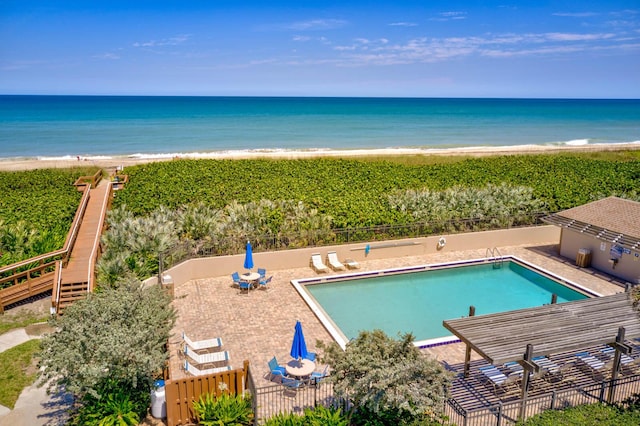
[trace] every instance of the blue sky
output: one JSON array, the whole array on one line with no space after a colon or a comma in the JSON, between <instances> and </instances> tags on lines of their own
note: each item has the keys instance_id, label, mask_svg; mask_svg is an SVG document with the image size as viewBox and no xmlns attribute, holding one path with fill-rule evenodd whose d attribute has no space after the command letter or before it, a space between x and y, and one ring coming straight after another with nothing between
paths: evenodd
<instances>
[{"instance_id":1,"label":"blue sky","mask_svg":"<svg viewBox=\"0 0 640 426\"><path fill-rule=\"evenodd\" d=\"M640 3L636 1L443 1L285 1L201 0L165 1L64 1L0 0L0 94L250 95L265 96L344 96L640 98Z\"/></svg>"}]
</instances>

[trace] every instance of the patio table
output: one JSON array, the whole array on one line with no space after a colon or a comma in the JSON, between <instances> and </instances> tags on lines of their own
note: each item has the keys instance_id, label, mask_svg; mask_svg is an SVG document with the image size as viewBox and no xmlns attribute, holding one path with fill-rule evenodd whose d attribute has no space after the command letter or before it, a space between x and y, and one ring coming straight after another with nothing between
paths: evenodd
<instances>
[{"instance_id":1,"label":"patio table","mask_svg":"<svg viewBox=\"0 0 640 426\"><path fill-rule=\"evenodd\" d=\"M239 277L245 281L252 283L253 286L255 286L260 277L261 277L259 273L255 272L250 272L248 273L243 274Z\"/></svg>"},{"instance_id":2,"label":"patio table","mask_svg":"<svg viewBox=\"0 0 640 426\"><path fill-rule=\"evenodd\" d=\"M314 371L316 366L314 362L308 359L304 359L300 361L296 360L291 360L285 365L285 369L288 375L299 377L303 377L308 376Z\"/></svg>"}]
</instances>

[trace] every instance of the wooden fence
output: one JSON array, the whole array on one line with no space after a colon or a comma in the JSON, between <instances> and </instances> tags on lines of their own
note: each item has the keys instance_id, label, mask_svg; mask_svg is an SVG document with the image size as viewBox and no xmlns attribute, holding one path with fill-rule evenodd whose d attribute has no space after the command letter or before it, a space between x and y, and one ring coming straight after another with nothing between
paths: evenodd
<instances>
[{"instance_id":1,"label":"wooden fence","mask_svg":"<svg viewBox=\"0 0 640 426\"><path fill-rule=\"evenodd\" d=\"M167 418L167 426L189 425L195 424L196 420L193 410L193 401L199 399L202 394L210 393L219 396L224 392L233 395L239 395L244 393L247 389L247 379L249 372L249 361L244 361L243 368L215 374L211 375L195 376L173 380L165 381L165 391Z\"/></svg>"}]
</instances>

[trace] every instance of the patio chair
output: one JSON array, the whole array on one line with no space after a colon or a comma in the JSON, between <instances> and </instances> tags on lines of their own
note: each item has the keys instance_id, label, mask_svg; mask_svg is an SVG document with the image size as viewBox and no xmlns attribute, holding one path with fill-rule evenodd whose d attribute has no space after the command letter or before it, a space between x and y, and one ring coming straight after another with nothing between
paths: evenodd
<instances>
[{"instance_id":1,"label":"patio chair","mask_svg":"<svg viewBox=\"0 0 640 426\"><path fill-rule=\"evenodd\" d=\"M185 345L184 350L184 355L192 359L196 364L207 364L221 362L228 362L230 358L229 352L227 351L207 353L203 354L199 354L194 351L190 349L188 345Z\"/></svg>"},{"instance_id":2,"label":"patio chair","mask_svg":"<svg viewBox=\"0 0 640 426\"><path fill-rule=\"evenodd\" d=\"M293 378L283 376L282 378L282 382L281 382L284 387L283 392L284 395L288 391L292 392L292 396L298 395L297 394L297 390L303 386L304 386L304 381Z\"/></svg>"},{"instance_id":3,"label":"patio chair","mask_svg":"<svg viewBox=\"0 0 640 426\"><path fill-rule=\"evenodd\" d=\"M240 277L239 273L237 272L235 272L231 274L232 280L233 278L233 283L236 285L240 285L240 283L244 282Z\"/></svg>"},{"instance_id":4,"label":"patio chair","mask_svg":"<svg viewBox=\"0 0 640 426\"><path fill-rule=\"evenodd\" d=\"M264 268L258 268L257 271L259 275L260 273L261 278L264 278L266 275L266 269Z\"/></svg>"},{"instance_id":5,"label":"patio chair","mask_svg":"<svg viewBox=\"0 0 640 426\"><path fill-rule=\"evenodd\" d=\"M359 268L359 264L358 262L354 260L349 258L350 259L345 259L343 262L345 266L349 269L357 269Z\"/></svg>"},{"instance_id":6,"label":"patio chair","mask_svg":"<svg viewBox=\"0 0 640 426\"><path fill-rule=\"evenodd\" d=\"M238 285L241 293L245 290L247 295L248 295L253 286L254 285L250 282L246 281L240 281Z\"/></svg>"},{"instance_id":7,"label":"patio chair","mask_svg":"<svg viewBox=\"0 0 640 426\"><path fill-rule=\"evenodd\" d=\"M311 265L314 270L318 273L324 272L328 272L329 268L323 263L321 255L319 253L315 253L311 255Z\"/></svg>"},{"instance_id":8,"label":"patio chair","mask_svg":"<svg viewBox=\"0 0 640 426\"><path fill-rule=\"evenodd\" d=\"M336 271L341 270L345 270L346 268L339 260L335 251L332 251L327 253L327 261L329 265L332 269Z\"/></svg>"},{"instance_id":9,"label":"patio chair","mask_svg":"<svg viewBox=\"0 0 640 426\"><path fill-rule=\"evenodd\" d=\"M204 340L197 341L193 341L187 336L185 332L182 333L183 340L183 344L191 348L192 350L197 351L209 350L221 347L223 343L222 342L221 338L216 338Z\"/></svg>"},{"instance_id":10,"label":"patio chair","mask_svg":"<svg viewBox=\"0 0 640 426\"><path fill-rule=\"evenodd\" d=\"M264 289L267 290L268 288L269 283L272 281L273 276L271 276L267 278L261 278L258 283L260 289Z\"/></svg>"},{"instance_id":11,"label":"patio chair","mask_svg":"<svg viewBox=\"0 0 640 426\"><path fill-rule=\"evenodd\" d=\"M274 356L268 363L268 364L270 371L270 376L269 380L271 380L276 376L280 376L282 381L286 376L286 371L285 367L281 365L277 362L277 358Z\"/></svg>"},{"instance_id":12,"label":"patio chair","mask_svg":"<svg viewBox=\"0 0 640 426\"><path fill-rule=\"evenodd\" d=\"M184 365L184 370L189 373L195 376L199 376L212 374L229 371L233 368L230 366L219 367L206 369L200 369L191 364L188 360L185 360Z\"/></svg>"},{"instance_id":13,"label":"patio chair","mask_svg":"<svg viewBox=\"0 0 640 426\"><path fill-rule=\"evenodd\" d=\"M310 380L313 384L317 385L318 384L329 375L328 370L329 370L329 366L327 365L322 372L317 372L315 371L311 373Z\"/></svg>"},{"instance_id":14,"label":"patio chair","mask_svg":"<svg viewBox=\"0 0 640 426\"><path fill-rule=\"evenodd\" d=\"M602 361L595 357L589 352L581 352L576 354L577 360L585 367L592 376L595 381L599 381L605 378L605 369L606 364Z\"/></svg>"},{"instance_id":15,"label":"patio chair","mask_svg":"<svg viewBox=\"0 0 640 426\"><path fill-rule=\"evenodd\" d=\"M546 356L540 356L536 357L533 357L532 361L540 367L543 371L541 375L545 378L545 376L551 380L556 379L561 379L561 375L562 377L560 366Z\"/></svg>"},{"instance_id":16,"label":"patio chair","mask_svg":"<svg viewBox=\"0 0 640 426\"><path fill-rule=\"evenodd\" d=\"M615 354L615 350L612 346L607 346L601 349L600 348L600 352L607 358L607 360L611 359L612 360ZM627 365L632 364L637 361L628 355L622 353L621 356L620 361L621 365Z\"/></svg>"},{"instance_id":17,"label":"patio chair","mask_svg":"<svg viewBox=\"0 0 640 426\"><path fill-rule=\"evenodd\" d=\"M507 376L496 367L492 365L478 368L484 377L484 382L492 386L495 394L497 395L500 393L505 394L517 390L517 382L521 379L521 375L515 374L511 374Z\"/></svg>"}]
</instances>

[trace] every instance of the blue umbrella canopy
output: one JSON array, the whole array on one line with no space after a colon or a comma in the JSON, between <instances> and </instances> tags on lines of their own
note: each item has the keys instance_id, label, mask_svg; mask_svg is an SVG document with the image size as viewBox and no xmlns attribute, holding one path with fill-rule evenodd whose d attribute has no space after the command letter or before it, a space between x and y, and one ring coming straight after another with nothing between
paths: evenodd
<instances>
[{"instance_id":1,"label":"blue umbrella canopy","mask_svg":"<svg viewBox=\"0 0 640 426\"><path fill-rule=\"evenodd\" d=\"M254 266L252 252L252 246L250 242L248 241L246 246L246 250L244 264L244 268L247 269L251 270Z\"/></svg>"},{"instance_id":2,"label":"blue umbrella canopy","mask_svg":"<svg viewBox=\"0 0 640 426\"><path fill-rule=\"evenodd\" d=\"M295 327L295 331L291 349L290 354L293 358L297 359L306 358L308 355L306 344L300 321L297 321Z\"/></svg>"}]
</instances>

